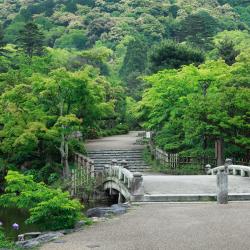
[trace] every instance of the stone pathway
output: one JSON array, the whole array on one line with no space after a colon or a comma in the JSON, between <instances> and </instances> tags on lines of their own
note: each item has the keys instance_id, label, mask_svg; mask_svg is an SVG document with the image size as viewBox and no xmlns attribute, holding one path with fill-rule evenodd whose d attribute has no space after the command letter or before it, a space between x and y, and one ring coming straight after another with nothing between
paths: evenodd
<instances>
[{"instance_id":1,"label":"stone pathway","mask_svg":"<svg viewBox=\"0 0 250 250\"><path fill-rule=\"evenodd\" d=\"M135 207L128 213L105 222L99 223L74 234L65 236L57 243L50 243L42 247L41 250L88 250L92 249L103 250L249 250L250 242L250 216L248 216L250 209L250 203L245 202L241 203L231 203L227 205L218 205L215 203L169 204L163 203L159 204L148 204Z\"/></svg>"}]
</instances>

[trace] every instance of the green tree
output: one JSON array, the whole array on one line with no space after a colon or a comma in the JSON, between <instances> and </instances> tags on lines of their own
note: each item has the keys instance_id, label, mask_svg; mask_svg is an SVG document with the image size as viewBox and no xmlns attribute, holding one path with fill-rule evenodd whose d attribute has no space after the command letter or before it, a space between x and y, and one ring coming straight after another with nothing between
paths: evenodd
<instances>
[{"instance_id":1,"label":"green tree","mask_svg":"<svg viewBox=\"0 0 250 250\"><path fill-rule=\"evenodd\" d=\"M157 131L156 142L163 148L169 151L200 155L204 153L209 154L213 157L214 141L218 138L223 138L226 144L226 152L230 157L234 156L243 157L249 154L250 143L248 137L249 130L248 128L249 110L248 99L250 98L249 85L249 61L247 58L247 53L242 53L237 63L230 67L222 61L209 61L197 67L192 65L183 67L181 70L169 70L161 71L156 74L146 78L151 87L144 92L143 98L137 108L137 116L142 121L145 128ZM206 88L205 96L203 85L205 81L210 83ZM208 147L203 147L205 141Z\"/></svg>"},{"instance_id":2,"label":"green tree","mask_svg":"<svg viewBox=\"0 0 250 250\"><path fill-rule=\"evenodd\" d=\"M43 33L39 30L39 27L35 24L30 22L30 23L25 24L24 28L20 31L17 40L19 46L29 58L31 58L36 55L42 55L44 51L44 37Z\"/></svg>"},{"instance_id":3,"label":"green tree","mask_svg":"<svg viewBox=\"0 0 250 250\"><path fill-rule=\"evenodd\" d=\"M219 56L229 65L231 65L235 63L236 62L236 58L239 54L239 51L236 50L233 41L229 40L230 39L225 39L219 44L218 49Z\"/></svg>"},{"instance_id":4,"label":"green tree","mask_svg":"<svg viewBox=\"0 0 250 250\"><path fill-rule=\"evenodd\" d=\"M169 40L165 40L158 45L154 46L151 53L149 57L150 65L150 69L152 72L156 72L163 69L177 69L184 65L186 65L193 64L198 65L204 62L205 58L203 53L199 50L191 47L184 44L179 44L173 41Z\"/></svg>"},{"instance_id":5,"label":"green tree","mask_svg":"<svg viewBox=\"0 0 250 250\"><path fill-rule=\"evenodd\" d=\"M123 62L122 66L119 72L121 77L125 80L128 89L128 93L130 93L133 97L138 98L138 92L141 90L142 86L142 82L138 77L145 72L147 65L148 61L147 54L147 47L144 41L138 37L132 40L128 43L127 49Z\"/></svg>"},{"instance_id":6,"label":"green tree","mask_svg":"<svg viewBox=\"0 0 250 250\"><path fill-rule=\"evenodd\" d=\"M219 27L218 24L217 20L207 12L203 10L197 12L193 14L188 15L180 24L181 25L180 29L178 33L178 37L182 40L186 39L187 40L193 43L202 48L207 49L208 49L210 40L217 32Z\"/></svg>"}]
</instances>

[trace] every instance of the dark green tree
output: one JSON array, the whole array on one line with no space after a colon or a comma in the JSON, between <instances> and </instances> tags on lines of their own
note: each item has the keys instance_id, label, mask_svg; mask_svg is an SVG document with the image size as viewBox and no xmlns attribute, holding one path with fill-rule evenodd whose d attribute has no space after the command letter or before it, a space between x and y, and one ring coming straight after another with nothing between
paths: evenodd
<instances>
[{"instance_id":1,"label":"dark green tree","mask_svg":"<svg viewBox=\"0 0 250 250\"><path fill-rule=\"evenodd\" d=\"M120 70L120 75L124 78L126 78L130 73L135 72L143 73L145 70L147 63L147 48L145 42L143 42L143 40L139 38L135 38L135 39L130 41L127 47L127 51L124 59L123 64Z\"/></svg>"},{"instance_id":2,"label":"dark green tree","mask_svg":"<svg viewBox=\"0 0 250 250\"><path fill-rule=\"evenodd\" d=\"M119 73L121 77L125 82L127 89L128 94L138 100L141 96L140 93L142 89L142 82L139 78L145 71L147 67L148 60L147 53L147 49L146 44L143 40L139 38L135 38L135 39L130 41L127 47L127 51L125 55L124 61Z\"/></svg>"},{"instance_id":3,"label":"dark green tree","mask_svg":"<svg viewBox=\"0 0 250 250\"><path fill-rule=\"evenodd\" d=\"M4 39L4 34L3 29L1 23L0 25L0 56L4 56L5 49L4 48L5 44Z\"/></svg>"},{"instance_id":4,"label":"dark green tree","mask_svg":"<svg viewBox=\"0 0 250 250\"><path fill-rule=\"evenodd\" d=\"M187 45L181 44L179 44L174 41L168 40L166 40L155 46L152 51L149 57L150 67L151 72L156 72L163 69L177 69L184 65L186 65L193 64L198 65L204 62L205 58L203 52L200 50Z\"/></svg>"},{"instance_id":5,"label":"dark green tree","mask_svg":"<svg viewBox=\"0 0 250 250\"><path fill-rule=\"evenodd\" d=\"M226 64L230 65L230 66L236 62L236 58L239 54L239 50L238 52L234 47L234 42L228 39L224 39L218 46L218 52L220 57L225 60Z\"/></svg>"},{"instance_id":6,"label":"dark green tree","mask_svg":"<svg viewBox=\"0 0 250 250\"><path fill-rule=\"evenodd\" d=\"M178 38L181 40L187 40L197 45L202 48L206 48L207 49L210 38L216 34L218 30L218 21L207 12L205 11L199 11L199 12L192 14L188 15L181 23L181 27L178 33Z\"/></svg>"},{"instance_id":7,"label":"dark green tree","mask_svg":"<svg viewBox=\"0 0 250 250\"><path fill-rule=\"evenodd\" d=\"M39 30L39 28L35 23L29 22L24 27L19 33L19 35L17 39L18 46L20 47L29 58L31 58L35 55L41 56L44 52L44 37L43 33Z\"/></svg>"}]
</instances>

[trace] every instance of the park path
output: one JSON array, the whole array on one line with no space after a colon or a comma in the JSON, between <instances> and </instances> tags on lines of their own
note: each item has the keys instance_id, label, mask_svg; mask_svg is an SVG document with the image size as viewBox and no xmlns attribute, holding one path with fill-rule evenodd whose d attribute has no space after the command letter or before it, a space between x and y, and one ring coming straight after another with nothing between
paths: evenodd
<instances>
[{"instance_id":1,"label":"park path","mask_svg":"<svg viewBox=\"0 0 250 250\"><path fill-rule=\"evenodd\" d=\"M215 203L169 204L163 203L142 205L134 207L126 214L91 226L79 232L68 235L57 241L43 246L40 250L88 250L92 249L103 250L249 250L250 242L250 216L248 216L250 209L250 203L244 202L242 203L231 203L227 205L218 205Z\"/></svg>"},{"instance_id":2,"label":"park path","mask_svg":"<svg viewBox=\"0 0 250 250\"><path fill-rule=\"evenodd\" d=\"M97 150L95 151L104 150L133 150L142 149L146 146L142 145L136 144L136 142L139 138L138 135L139 131L131 131L127 134L123 135L118 135L100 138L101 139L88 140L86 143L86 147L87 151L88 151Z\"/></svg>"}]
</instances>

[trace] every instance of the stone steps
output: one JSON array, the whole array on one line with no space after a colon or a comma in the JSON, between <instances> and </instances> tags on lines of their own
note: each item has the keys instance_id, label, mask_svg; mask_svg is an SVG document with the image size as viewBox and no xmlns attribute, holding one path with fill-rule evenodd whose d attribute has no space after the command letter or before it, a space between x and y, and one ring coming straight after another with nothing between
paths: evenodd
<instances>
[{"instance_id":1,"label":"stone steps","mask_svg":"<svg viewBox=\"0 0 250 250\"><path fill-rule=\"evenodd\" d=\"M89 151L87 156L93 160L94 160L95 167L95 171L102 171L105 165L110 164L113 159L117 160L119 164L119 162L125 160L128 162L128 169L132 172L146 172L150 170L150 168L146 163L143 158L143 149L138 149L134 150L109 150Z\"/></svg>"}]
</instances>

